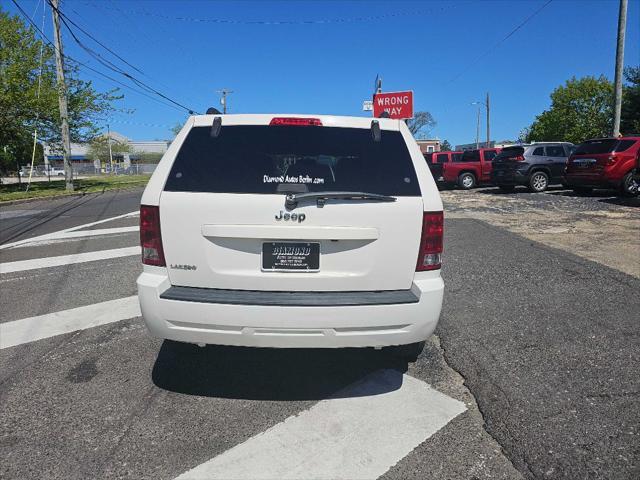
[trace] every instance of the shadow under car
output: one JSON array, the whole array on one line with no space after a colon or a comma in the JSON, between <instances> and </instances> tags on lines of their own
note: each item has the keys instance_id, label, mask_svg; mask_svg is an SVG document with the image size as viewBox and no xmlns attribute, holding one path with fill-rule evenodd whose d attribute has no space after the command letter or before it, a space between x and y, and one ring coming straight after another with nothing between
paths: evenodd
<instances>
[{"instance_id":1,"label":"shadow under car","mask_svg":"<svg viewBox=\"0 0 640 480\"><path fill-rule=\"evenodd\" d=\"M152 369L152 381L160 388L177 393L210 397L257 400L319 400L329 397L340 397L342 389L376 371L387 370L384 382L374 382L358 389L349 389L347 396L367 396L391 392L401 387L403 374L407 369L407 363L384 351L362 348L326 349L279 349L221 346L209 345L201 348L191 344L164 340Z\"/></svg>"}]
</instances>

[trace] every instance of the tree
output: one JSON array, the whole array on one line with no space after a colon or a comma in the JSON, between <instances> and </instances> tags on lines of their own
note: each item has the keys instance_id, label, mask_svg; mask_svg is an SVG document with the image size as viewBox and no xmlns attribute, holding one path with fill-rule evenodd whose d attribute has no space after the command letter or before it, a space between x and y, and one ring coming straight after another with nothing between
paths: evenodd
<instances>
[{"instance_id":1,"label":"tree","mask_svg":"<svg viewBox=\"0 0 640 480\"><path fill-rule=\"evenodd\" d=\"M627 67L624 72L625 78L629 85L624 85L623 95L623 99L621 117L621 132L624 134L632 134L630 133L640 134L640 66L634 67Z\"/></svg>"},{"instance_id":2,"label":"tree","mask_svg":"<svg viewBox=\"0 0 640 480\"><path fill-rule=\"evenodd\" d=\"M94 138L89 145L88 154L89 158L102 164L110 164L109 139L105 134ZM119 142L112 139L111 142L111 157L117 158L130 151L130 146L126 143Z\"/></svg>"},{"instance_id":3,"label":"tree","mask_svg":"<svg viewBox=\"0 0 640 480\"><path fill-rule=\"evenodd\" d=\"M173 138L175 138L179 133L183 127L183 124L181 123L177 123L172 127L170 129L173 135Z\"/></svg>"},{"instance_id":4,"label":"tree","mask_svg":"<svg viewBox=\"0 0 640 480\"><path fill-rule=\"evenodd\" d=\"M431 130L437 123L433 117L429 112L425 111L418 111L420 112L415 112L414 117L410 119L406 122L409 129L412 134L417 138L427 138Z\"/></svg>"},{"instance_id":5,"label":"tree","mask_svg":"<svg viewBox=\"0 0 640 480\"><path fill-rule=\"evenodd\" d=\"M137 163L144 164L157 164L162 158L163 154L154 152L140 152L133 155Z\"/></svg>"},{"instance_id":6,"label":"tree","mask_svg":"<svg viewBox=\"0 0 640 480\"><path fill-rule=\"evenodd\" d=\"M519 143L526 143L528 138L529 138L531 130L531 127L526 127L522 129L521 129L518 136L517 141Z\"/></svg>"},{"instance_id":7,"label":"tree","mask_svg":"<svg viewBox=\"0 0 640 480\"><path fill-rule=\"evenodd\" d=\"M551 107L537 116L530 128L526 141L567 141L580 144L584 139L610 135L613 123L613 84L603 76L597 78L589 76L580 79L573 78L567 81L565 85L557 87L551 94Z\"/></svg>"},{"instance_id":8,"label":"tree","mask_svg":"<svg viewBox=\"0 0 640 480\"><path fill-rule=\"evenodd\" d=\"M30 162L34 128L38 127L38 139L53 146L60 145L59 111L56 82L55 61L53 47L40 41L19 17L10 15L0 8L0 150L4 151L4 146L12 155L12 163L19 162L22 166ZM92 83L79 79L78 66L68 58L64 66L67 81L70 133L73 142L87 141L99 133L99 122L115 110L113 102L122 98L115 89L101 94L93 88ZM39 99L37 95L41 47L42 51L42 70ZM0 170L14 169L14 165L0 164Z\"/></svg>"},{"instance_id":9,"label":"tree","mask_svg":"<svg viewBox=\"0 0 640 480\"><path fill-rule=\"evenodd\" d=\"M446 139L441 143L440 147L440 151L452 151L453 149L450 143Z\"/></svg>"}]
</instances>

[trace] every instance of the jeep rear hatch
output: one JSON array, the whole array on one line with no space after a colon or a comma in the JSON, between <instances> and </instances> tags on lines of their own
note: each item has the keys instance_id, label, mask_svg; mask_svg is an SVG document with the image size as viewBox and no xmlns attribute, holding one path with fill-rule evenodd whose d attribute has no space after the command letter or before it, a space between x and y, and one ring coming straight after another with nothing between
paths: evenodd
<instances>
[{"instance_id":1,"label":"jeep rear hatch","mask_svg":"<svg viewBox=\"0 0 640 480\"><path fill-rule=\"evenodd\" d=\"M214 132L212 127L193 126L180 148L166 181L159 208L163 248L172 285L225 289L288 291L322 291L397 290L411 288L420 246L424 207L413 163L401 132L384 129L376 142L370 128L349 128L283 120L265 125L227 125Z\"/></svg>"}]
</instances>

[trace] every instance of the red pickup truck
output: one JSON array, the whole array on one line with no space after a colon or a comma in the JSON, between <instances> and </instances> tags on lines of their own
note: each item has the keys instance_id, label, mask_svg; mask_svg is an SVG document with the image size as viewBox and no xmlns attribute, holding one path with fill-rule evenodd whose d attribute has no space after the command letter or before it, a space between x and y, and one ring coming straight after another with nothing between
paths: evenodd
<instances>
[{"instance_id":1,"label":"red pickup truck","mask_svg":"<svg viewBox=\"0 0 640 480\"><path fill-rule=\"evenodd\" d=\"M502 149L499 148L480 148L482 149L464 151L462 155L443 165L442 175L445 183L450 185L457 184L461 188L467 190L472 188L481 183L489 183L491 174L492 165L492 161Z\"/></svg>"}]
</instances>

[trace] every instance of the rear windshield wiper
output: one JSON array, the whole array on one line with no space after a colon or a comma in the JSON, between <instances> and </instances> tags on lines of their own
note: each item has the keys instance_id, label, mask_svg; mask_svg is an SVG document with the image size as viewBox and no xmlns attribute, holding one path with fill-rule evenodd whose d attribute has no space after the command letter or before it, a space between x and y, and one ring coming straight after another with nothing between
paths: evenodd
<instances>
[{"instance_id":1,"label":"rear windshield wiper","mask_svg":"<svg viewBox=\"0 0 640 480\"><path fill-rule=\"evenodd\" d=\"M396 202L396 197L373 193L361 192L310 192L308 193L288 194L286 197L285 207L290 210L295 209L297 206L299 201L313 199L317 200L317 207L322 208L328 199L355 200L366 200L384 202Z\"/></svg>"}]
</instances>

